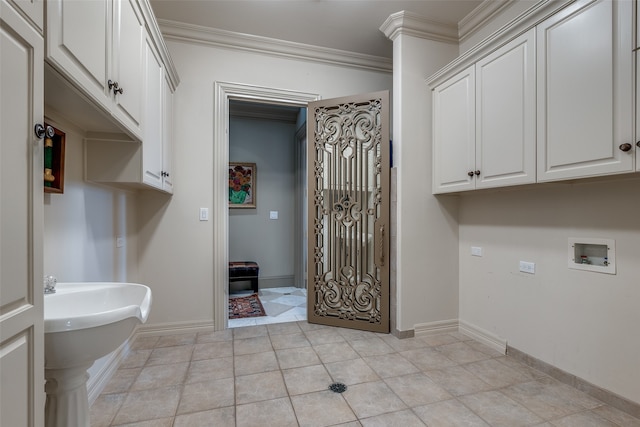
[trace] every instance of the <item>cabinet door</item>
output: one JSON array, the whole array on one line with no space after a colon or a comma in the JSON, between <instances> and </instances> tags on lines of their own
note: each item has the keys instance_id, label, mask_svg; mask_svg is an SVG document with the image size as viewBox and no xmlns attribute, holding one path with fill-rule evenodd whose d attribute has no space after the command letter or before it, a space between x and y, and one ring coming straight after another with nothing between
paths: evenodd
<instances>
[{"instance_id":1,"label":"cabinet door","mask_svg":"<svg viewBox=\"0 0 640 427\"><path fill-rule=\"evenodd\" d=\"M632 2L625 0L617 1L603 0L591 1L581 0L561 11L537 27L538 125L537 131L538 149L538 182L591 176L622 172L632 170L634 150L624 152L619 149L620 144L632 143Z\"/></svg>"},{"instance_id":2,"label":"cabinet door","mask_svg":"<svg viewBox=\"0 0 640 427\"><path fill-rule=\"evenodd\" d=\"M47 61L51 63L77 86L84 89L85 93L106 110L110 109L111 102L110 93L107 84L109 77L108 51L111 34L111 0L78 1L74 0L48 0L46 4L47 10L47 35L46 39Z\"/></svg>"},{"instance_id":3,"label":"cabinet door","mask_svg":"<svg viewBox=\"0 0 640 427\"><path fill-rule=\"evenodd\" d=\"M476 169L481 172L476 178L476 188L495 187L535 182L536 162L535 153L535 48L535 30L531 30L476 63Z\"/></svg>"},{"instance_id":4,"label":"cabinet door","mask_svg":"<svg viewBox=\"0 0 640 427\"><path fill-rule=\"evenodd\" d=\"M163 180L162 167L163 129L162 118L163 112L163 91L164 81L162 64L150 40L145 43L145 108L143 150L143 182L156 188L161 189Z\"/></svg>"},{"instance_id":5,"label":"cabinet door","mask_svg":"<svg viewBox=\"0 0 640 427\"><path fill-rule=\"evenodd\" d=\"M113 65L113 75L112 80L116 81L123 93L115 93L115 115L125 126L137 136L141 136L141 119L142 115L144 90L142 78L143 74L145 41L145 29L143 17L134 0L122 0L114 2L114 44L111 57Z\"/></svg>"},{"instance_id":6,"label":"cabinet door","mask_svg":"<svg viewBox=\"0 0 640 427\"><path fill-rule=\"evenodd\" d=\"M474 66L471 66L438 86L433 91L433 126L434 130L433 141L433 193L442 193L469 190L473 189L475 185L473 174L475 170L475 85Z\"/></svg>"},{"instance_id":7,"label":"cabinet door","mask_svg":"<svg viewBox=\"0 0 640 427\"><path fill-rule=\"evenodd\" d=\"M163 190L169 193L173 193L173 146L174 142L173 125L173 92L167 78L164 81L164 92L163 105L164 109L163 122L163 160L162 158L164 175L163 186Z\"/></svg>"},{"instance_id":8,"label":"cabinet door","mask_svg":"<svg viewBox=\"0 0 640 427\"><path fill-rule=\"evenodd\" d=\"M640 172L640 52L636 51L635 56L636 54L636 139L635 143L636 157L636 171Z\"/></svg>"},{"instance_id":9,"label":"cabinet door","mask_svg":"<svg viewBox=\"0 0 640 427\"><path fill-rule=\"evenodd\" d=\"M44 43L41 32L31 26L6 0L0 1L0 92L0 226L0 425L35 427L44 425L44 343L43 320L43 264L42 247L43 225L43 173L42 142L35 137L33 129L36 123L43 124L43 77Z\"/></svg>"},{"instance_id":10,"label":"cabinet door","mask_svg":"<svg viewBox=\"0 0 640 427\"><path fill-rule=\"evenodd\" d=\"M43 4L44 0L8 0L14 8L21 10L28 18L31 25L35 27L41 34L44 27L44 11Z\"/></svg>"}]
</instances>

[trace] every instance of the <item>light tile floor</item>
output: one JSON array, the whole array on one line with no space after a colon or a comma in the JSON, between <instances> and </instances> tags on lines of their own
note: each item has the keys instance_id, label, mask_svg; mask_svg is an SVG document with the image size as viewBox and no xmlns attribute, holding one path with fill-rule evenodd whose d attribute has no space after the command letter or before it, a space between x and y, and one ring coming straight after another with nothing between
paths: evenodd
<instances>
[{"instance_id":1,"label":"light tile floor","mask_svg":"<svg viewBox=\"0 0 640 427\"><path fill-rule=\"evenodd\" d=\"M279 287L277 288L270 288L260 289L259 296L265 310L267 316L238 319L229 319L228 326L230 328L299 321L307 319L306 307L307 295L306 289L302 289L294 287ZM231 297L250 295L253 291L241 291L232 293Z\"/></svg>"},{"instance_id":2,"label":"light tile floor","mask_svg":"<svg viewBox=\"0 0 640 427\"><path fill-rule=\"evenodd\" d=\"M132 350L91 408L91 426L213 427L357 426L446 427L450 426L639 427L640 421L544 374L458 333L451 333L399 340L393 336L309 324L305 321L243 327L216 332L138 338L132 345ZM327 389L332 382L343 382L348 388L342 395Z\"/></svg>"}]
</instances>

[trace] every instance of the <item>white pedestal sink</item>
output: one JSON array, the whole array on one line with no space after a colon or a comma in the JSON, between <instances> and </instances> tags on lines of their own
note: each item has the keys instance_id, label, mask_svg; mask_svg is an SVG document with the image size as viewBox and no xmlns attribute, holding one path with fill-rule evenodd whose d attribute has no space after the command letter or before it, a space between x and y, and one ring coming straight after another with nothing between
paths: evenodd
<instances>
[{"instance_id":1,"label":"white pedestal sink","mask_svg":"<svg viewBox=\"0 0 640 427\"><path fill-rule=\"evenodd\" d=\"M151 305L151 290L145 285L129 283L89 282L87 283L59 283L56 287L56 294L45 294L44 315L45 337L45 366L46 392L45 423L46 427L89 427L89 410L86 383L88 376L87 370L97 359L114 351L129 337L137 325L147 320Z\"/></svg>"}]
</instances>

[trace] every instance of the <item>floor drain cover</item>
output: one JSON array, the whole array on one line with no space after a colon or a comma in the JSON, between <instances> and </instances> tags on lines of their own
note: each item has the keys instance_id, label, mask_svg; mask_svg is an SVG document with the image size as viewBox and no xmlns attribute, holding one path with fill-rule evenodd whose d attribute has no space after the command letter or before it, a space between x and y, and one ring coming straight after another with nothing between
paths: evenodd
<instances>
[{"instance_id":1,"label":"floor drain cover","mask_svg":"<svg viewBox=\"0 0 640 427\"><path fill-rule=\"evenodd\" d=\"M329 386L329 388L330 390L336 393L343 393L345 390L346 392L347 387L345 384L341 383L334 383Z\"/></svg>"}]
</instances>

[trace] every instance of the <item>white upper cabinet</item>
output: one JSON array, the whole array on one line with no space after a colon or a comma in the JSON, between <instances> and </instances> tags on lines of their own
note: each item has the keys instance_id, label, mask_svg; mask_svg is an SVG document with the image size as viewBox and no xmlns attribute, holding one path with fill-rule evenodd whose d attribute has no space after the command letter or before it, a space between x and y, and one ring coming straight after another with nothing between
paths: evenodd
<instances>
[{"instance_id":1,"label":"white upper cabinet","mask_svg":"<svg viewBox=\"0 0 640 427\"><path fill-rule=\"evenodd\" d=\"M143 152L143 182L146 184L169 193L173 192L172 176L173 114L173 92L170 81L166 75L161 59L151 40L147 39L145 46L145 103L146 107L145 122L145 135L142 148Z\"/></svg>"},{"instance_id":2,"label":"white upper cabinet","mask_svg":"<svg viewBox=\"0 0 640 427\"><path fill-rule=\"evenodd\" d=\"M474 64L435 87L433 92L434 112L434 182L433 193L441 193L531 183L535 182L535 67L534 30L530 30L489 54Z\"/></svg>"},{"instance_id":3,"label":"white upper cabinet","mask_svg":"<svg viewBox=\"0 0 640 427\"><path fill-rule=\"evenodd\" d=\"M146 29L142 15L135 1L131 0L115 0L114 5L114 23L113 48L111 53L112 71L111 83L118 86L112 87L115 105L114 113L122 123L138 135L141 133L141 121L143 105L143 79L144 49Z\"/></svg>"},{"instance_id":4,"label":"white upper cabinet","mask_svg":"<svg viewBox=\"0 0 640 427\"><path fill-rule=\"evenodd\" d=\"M148 0L47 0L46 59L51 66L47 68L46 76L50 76L48 107L69 118L87 132L85 148L85 176L87 180L128 188L157 189L169 193L173 191L171 164L173 93L178 83L178 77L150 6Z\"/></svg>"},{"instance_id":5,"label":"white upper cabinet","mask_svg":"<svg viewBox=\"0 0 640 427\"><path fill-rule=\"evenodd\" d=\"M46 49L47 61L52 65L103 110L113 115L122 126L134 137L141 138L143 45L145 36L144 20L136 2L129 0L94 0L88 1L66 0L47 0L47 26Z\"/></svg>"},{"instance_id":6,"label":"white upper cabinet","mask_svg":"<svg viewBox=\"0 0 640 427\"><path fill-rule=\"evenodd\" d=\"M44 25L44 8L43 6L44 0L7 0L16 10L20 10L24 16L26 16L32 26L41 34L43 33Z\"/></svg>"},{"instance_id":7,"label":"white upper cabinet","mask_svg":"<svg viewBox=\"0 0 640 427\"><path fill-rule=\"evenodd\" d=\"M169 193L173 193L173 183L171 174L173 134L173 93L174 87L152 37L147 37L144 44L143 57L144 83L142 87L144 131L142 142L131 141L125 137L104 133L94 133L86 139L85 148L86 178L90 181L130 188L154 189Z\"/></svg>"},{"instance_id":8,"label":"white upper cabinet","mask_svg":"<svg viewBox=\"0 0 640 427\"><path fill-rule=\"evenodd\" d=\"M47 26L46 49L47 61L55 66L57 70L61 71L78 86L82 88L93 100L106 107L110 102L111 95L107 87L110 71L108 67L108 49L110 42L112 29L110 25L112 14L111 0L79 1L47 0Z\"/></svg>"},{"instance_id":9,"label":"white upper cabinet","mask_svg":"<svg viewBox=\"0 0 640 427\"><path fill-rule=\"evenodd\" d=\"M175 143L174 133L173 132L174 128L173 124L174 120L173 90L169 78L165 76L163 88L163 104L164 108L163 113L163 130L162 139L163 143L162 152L162 170L163 174L162 189L168 193L173 193L173 147Z\"/></svg>"},{"instance_id":10,"label":"white upper cabinet","mask_svg":"<svg viewBox=\"0 0 640 427\"><path fill-rule=\"evenodd\" d=\"M487 56L476 63L476 172L476 188L484 188L531 183L536 181L535 136L535 63L534 30L530 30Z\"/></svg>"},{"instance_id":11,"label":"white upper cabinet","mask_svg":"<svg viewBox=\"0 0 640 427\"><path fill-rule=\"evenodd\" d=\"M475 188L474 174L475 170L475 78L474 65L455 75L436 87L433 91L433 123L434 135L433 158L433 193L440 193L470 190Z\"/></svg>"},{"instance_id":12,"label":"white upper cabinet","mask_svg":"<svg viewBox=\"0 0 640 427\"><path fill-rule=\"evenodd\" d=\"M145 104L146 108L145 121L145 133L143 143L143 182L154 187L161 189L164 175L163 170L162 158L163 136L163 103L164 75L162 63L153 46L150 39L145 44Z\"/></svg>"},{"instance_id":13,"label":"white upper cabinet","mask_svg":"<svg viewBox=\"0 0 640 427\"><path fill-rule=\"evenodd\" d=\"M615 1L607 0L583 1L571 5L537 26L537 91L538 95L537 118L537 137L538 181L547 181L586 177L632 171L635 150L632 135L633 104L632 55L632 2L627 0Z\"/></svg>"}]
</instances>

